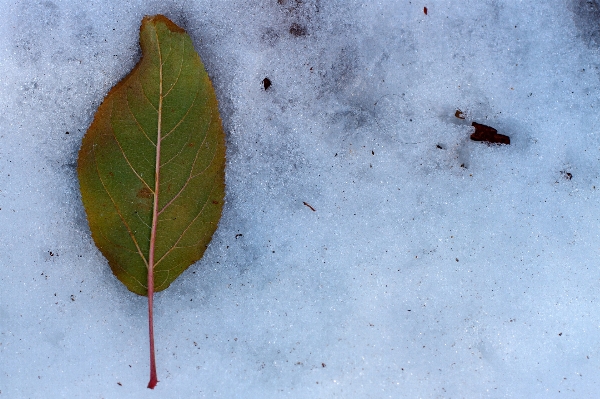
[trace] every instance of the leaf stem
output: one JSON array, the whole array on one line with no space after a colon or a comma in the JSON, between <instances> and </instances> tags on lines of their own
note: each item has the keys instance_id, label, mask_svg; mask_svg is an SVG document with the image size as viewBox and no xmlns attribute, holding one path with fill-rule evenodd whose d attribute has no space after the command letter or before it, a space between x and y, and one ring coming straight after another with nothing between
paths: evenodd
<instances>
[{"instance_id":1,"label":"leaf stem","mask_svg":"<svg viewBox=\"0 0 600 399\"><path fill-rule=\"evenodd\" d=\"M157 378L156 366L155 357L154 340L153 323L153 285L154 285L153 278L153 273L149 271L148 276L148 296L149 318L149 332L150 354L150 380L148 384L148 388L152 389L156 386L158 381Z\"/></svg>"},{"instance_id":2,"label":"leaf stem","mask_svg":"<svg viewBox=\"0 0 600 399\"><path fill-rule=\"evenodd\" d=\"M155 170L155 184L152 222L149 253L148 272L148 284L149 328L150 358L150 380L147 387L153 390L158 382L156 368L154 343L153 320L153 305L154 283L153 273L155 264L155 248L158 217L158 205L160 178L161 132L162 118L163 86L163 64L158 35L157 36L157 43L159 59L159 97L158 110L157 133L156 149Z\"/></svg>"}]
</instances>

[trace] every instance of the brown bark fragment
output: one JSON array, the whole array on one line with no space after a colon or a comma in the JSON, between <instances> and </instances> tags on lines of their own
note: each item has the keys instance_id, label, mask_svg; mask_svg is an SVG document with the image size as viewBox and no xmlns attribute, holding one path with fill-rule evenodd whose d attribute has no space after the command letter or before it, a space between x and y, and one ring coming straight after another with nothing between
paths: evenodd
<instances>
[{"instance_id":1,"label":"brown bark fragment","mask_svg":"<svg viewBox=\"0 0 600 399\"><path fill-rule=\"evenodd\" d=\"M498 144L503 144L510 145L510 137L502 134L499 134L495 128L475 122L472 122L472 126L475 127L475 132L470 136L471 140L477 141L481 141L489 143Z\"/></svg>"}]
</instances>

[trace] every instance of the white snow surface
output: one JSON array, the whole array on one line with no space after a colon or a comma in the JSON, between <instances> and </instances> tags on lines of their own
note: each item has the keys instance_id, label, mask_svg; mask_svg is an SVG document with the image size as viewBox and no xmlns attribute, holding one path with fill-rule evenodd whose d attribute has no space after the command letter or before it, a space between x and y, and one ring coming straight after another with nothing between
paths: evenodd
<instances>
[{"instance_id":1,"label":"white snow surface","mask_svg":"<svg viewBox=\"0 0 600 399\"><path fill-rule=\"evenodd\" d=\"M0 9L0 398L583 398L596 396L600 385L600 222L600 8L597 0L411 0L218 0L161 1L1 0ZM115 277L92 240L79 193L76 165L81 140L105 95L139 60L139 25L144 15L164 14L189 32L214 84L227 137L226 203L220 225L203 259L190 267L166 290L155 295L155 326L159 383L154 391L146 389L149 373L146 298L130 293ZM470 141L472 120L489 125L511 138L509 147ZM262 85L265 76L273 83L267 91ZM454 117L460 108L466 119Z\"/></svg>"}]
</instances>

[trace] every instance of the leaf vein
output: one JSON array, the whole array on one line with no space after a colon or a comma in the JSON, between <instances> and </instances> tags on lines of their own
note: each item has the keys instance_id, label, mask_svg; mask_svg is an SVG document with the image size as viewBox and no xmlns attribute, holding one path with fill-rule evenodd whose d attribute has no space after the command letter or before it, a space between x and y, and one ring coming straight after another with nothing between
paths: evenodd
<instances>
[{"instance_id":1,"label":"leaf vein","mask_svg":"<svg viewBox=\"0 0 600 399\"><path fill-rule=\"evenodd\" d=\"M177 247L177 245L181 240L186 233L193 224L202 214L206 206L210 201L209 200L212 194L216 187L216 184L211 190L202 208L199 212L183 231L177 240L171 247L155 264L155 266L159 264L171 251Z\"/></svg>"},{"instance_id":2,"label":"leaf vein","mask_svg":"<svg viewBox=\"0 0 600 399\"><path fill-rule=\"evenodd\" d=\"M180 155L188 144L189 144L190 140L191 137L193 133L192 129L190 129L190 133L189 133L187 141L182 145L179 151L166 162L164 163L160 166L161 168L167 165Z\"/></svg>"},{"instance_id":3,"label":"leaf vein","mask_svg":"<svg viewBox=\"0 0 600 399\"><path fill-rule=\"evenodd\" d=\"M106 186L99 171L98 166L98 162L97 164L96 159L95 148L96 144L95 141L93 147L94 162L96 166L96 171L99 179L105 191L113 204L113 205L123 224L127 230L138 251L138 253L143 260L147 267L148 264L146 259L142 252L134 235L116 203Z\"/></svg>"},{"instance_id":4,"label":"leaf vein","mask_svg":"<svg viewBox=\"0 0 600 399\"><path fill-rule=\"evenodd\" d=\"M112 126L111 124L111 131L114 138L125 160L130 168L141 182L153 193L155 193L154 192L141 176L138 173L132 165L129 160L118 139Z\"/></svg>"},{"instance_id":5,"label":"leaf vein","mask_svg":"<svg viewBox=\"0 0 600 399\"><path fill-rule=\"evenodd\" d=\"M188 115L189 113L196 103L197 98L200 91L199 87L197 90L193 101L188 108L185 113L174 127L165 135L161 137L161 141L166 138L179 127L179 126L185 119Z\"/></svg>"},{"instance_id":6,"label":"leaf vein","mask_svg":"<svg viewBox=\"0 0 600 399\"><path fill-rule=\"evenodd\" d=\"M181 75L182 70L185 57L184 58L185 52L185 39L183 36L181 39L182 43L183 41L182 58L179 70L177 77L172 85L163 97L164 98L166 98L178 82Z\"/></svg>"},{"instance_id":7,"label":"leaf vein","mask_svg":"<svg viewBox=\"0 0 600 399\"><path fill-rule=\"evenodd\" d=\"M134 120L144 135L153 146L156 147L156 145L150 138L144 129L139 122L137 118L133 112L130 105L129 100L130 99L126 98L127 103L127 107Z\"/></svg>"},{"instance_id":8,"label":"leaf vein","mask_svg":"<svg viewBox=\"0 0 600 399\"><path fill-rule=\"evenodd\" d=\"M155 111L157 113L158 113L158 109L153 105L151 100L150 99L147 95L144 87L143 84L140 83L140 84L142 88L142 92L144 96L150 105Z\"/></svg>"},{"instance_id":9,"label":"leaf vein","mask_svg":"<svg viewBox=\"0 0 600 399\"><path fill-rule=\"evenodd\" d=\"M150 227L140 216L138 212L135 212L135 213L138 218L144 225L150 229L151 229L151 225Z\"/></svg>"},{"instance_id":10,"label":"leaf vein","mask_svg":"<svg viewBox=\"0 0 600 399\"><path fill-rule=\"evenodd\" d=\"M211 166L215 158L217 153L216 148L213 154L213 157L206 168L201 172L193 176L192 175L195 166L199 155L201 150L205 143L208 136L208 132L204 138L196 153L194 160L190 169L190 173L183 186L177 194L166 204L163 207L159 212L159 215L169 206L177 199L187 186L191 180L201 174Z\"/></svg>"},{"instance_id":11,"label":"leaf vein","mask_svg":"<svg viewBox=\"0 0 600 399\"><path fill-rule=\"evenodd\" d=\"M98 231L103 238L111 244L126 251L137 254L138 253L137 250L133 250L129 248L125 247L120 244L118 244L113 241L100 229Z\"/></svg>"}]
</instances>

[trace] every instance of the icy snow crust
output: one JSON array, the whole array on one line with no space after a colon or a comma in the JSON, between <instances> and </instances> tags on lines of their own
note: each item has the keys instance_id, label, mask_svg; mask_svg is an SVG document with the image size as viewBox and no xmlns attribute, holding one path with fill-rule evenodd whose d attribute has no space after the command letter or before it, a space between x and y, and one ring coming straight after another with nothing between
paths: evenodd
<instances>
[{"instance_id":1,"label":"icy snow crust","mask_svg":"<svg viewBox=\"0 0 600 399\"><path fill-rule=\"evenodd\" d=\"M594 397L600 383L599 235L600 155L600 13L596 1L536 0L396 1L243 0L215 1L4 1L0 3L0 281L0 398L405 398ZM146 299L131 293L116 279L92 241L81 202L75 167L81 139L104 96L139 60L138 31L142 16L163 13L189 32L215 86L227 136L227 200L220 226L204 258L156 297L155 320L159 385L149 392ZM490 146L470 141L471 121L487 124L511 137L511 146ZM266 76L273 84L265 92L262 82ZM466 115L464 121L453 116L458 108Z\"/></svg>"}]
</instances>

